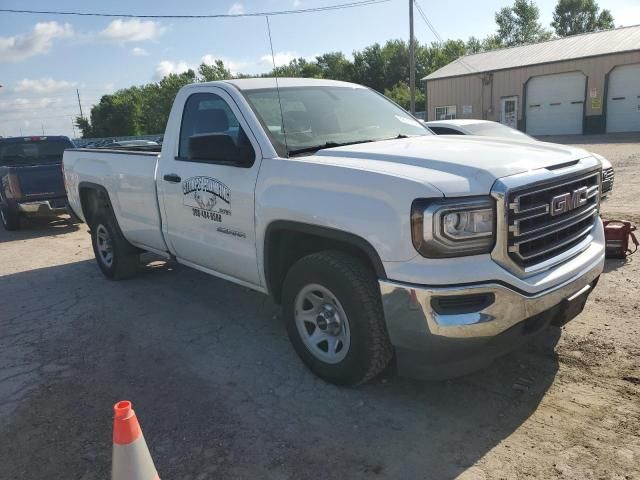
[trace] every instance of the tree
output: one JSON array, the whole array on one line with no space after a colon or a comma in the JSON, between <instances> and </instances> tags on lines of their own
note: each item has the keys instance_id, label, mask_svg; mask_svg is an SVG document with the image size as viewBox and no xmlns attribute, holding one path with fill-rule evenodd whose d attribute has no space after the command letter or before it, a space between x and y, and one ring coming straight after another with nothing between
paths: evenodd
<instances>
[{"instance_id":1,"label":"tree","mask_svg":"<svg viewBox=\"0 0 640 480\"><path fill-rule=\"evenodd\" d=\"M613 18L611 12L605 9L601 11L595 0L559 0L555 8L551 25L554 29L557 35L562 37L602 30L611 29L615 27Z\"/></svg>"},{"instance_id":2,"label":"tree","mask_svg":"<svg viewBox=\"0 0 640 480\"><path fill-rule=\"evenodd\" d=\"M399 82L390 89L385 89L384 94L386 96L408 111L410 106L410 89L408 84L403 81ZM425 97L423 91L420 89L416 89L416 110L421 110L420 106L423 106L425 102Z\"/></svg>"},{"instance_id":3,"label":"tree","mask_svg":"<svg viewBox=\"0 0 640 480\"><path fill-rule=\"evenodd\" d=\"M226 68L222 60L217 59L213 64L209 64L201 63L198 70L199 76L200 74L199 81L211 81L224 80L228 79L233 78L233 76L228 68Z\"/></svg>"},{"instance_id":4,"label":"tree","mask_svg":"<svg viewBox=\"0 0 640 480\"><path fill-rule=\"evenodd\" d=\"M92 128L89 120L84 117L79 116L75 118L75 126L81 130L82 134L82 138L90 138L94 137Z\"/></svg>"},{"instance_id":5,"label":"tree","mask_svg":"<svg viewBox=\"0 0 640 480\"><path fill-rule=\"evenodd\" d=\"M498 26L497 36L502 46L508 47L538 42L550 38L551 33L543 28L539 21L539 9L533 0L515 0L513 6L503 8L495 14L495 20Z\"/></svg>"},{"instance_id":6,"label":"tree","mask_svg":"<svg viewBox=\"0 0 640 480\"><path fill-rule=\"evenodd\" d=\"M345 56L342 52L330 52L316 57L316 63L320 70L322 78L346 81L351 81L353 76L353 65Z\"/></svg>"}]
</instances>

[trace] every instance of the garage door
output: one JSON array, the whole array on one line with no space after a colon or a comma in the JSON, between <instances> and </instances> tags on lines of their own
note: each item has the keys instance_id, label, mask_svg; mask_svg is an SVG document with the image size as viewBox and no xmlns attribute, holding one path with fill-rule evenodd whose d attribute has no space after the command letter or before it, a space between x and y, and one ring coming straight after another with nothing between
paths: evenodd
<instances>
[{"instance_id":1,"label":"garage door","mask_svg":"<svg viewBox=\"0 0 640 480\"><path fill-rule=\"evenodd\" d=\"M609 78L607 98L607 132L614 132L640 131L640 64L617 67L610 73Z\"/></svg>"},{"instance_id":2,"label":"garage door","mask_svg":"<svg viewBox=\"0 0 640 480\"><path fill-rule=\"evenodd\" d=\"M586 77L581 72L568 73L534 77L527 83L526 128L527 133L534 135L582 134L582 132Z\"/></svg>"}]
</instances>

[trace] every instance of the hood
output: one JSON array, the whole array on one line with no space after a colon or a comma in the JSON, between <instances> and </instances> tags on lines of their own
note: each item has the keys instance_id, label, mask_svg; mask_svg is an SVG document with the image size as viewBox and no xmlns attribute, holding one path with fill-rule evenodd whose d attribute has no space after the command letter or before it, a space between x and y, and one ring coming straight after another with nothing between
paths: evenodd
<instances>
[{"instance_id":1,"label":"hood","mask_svg":"<svg viewBox=\"0 0 640 480\"><path fill-rule=\"evenodd\" d=\"M367 143L321 150L308 159L349 168L361 169L414 179L429 184L448 196L487 195L496 179L533 170L555 166L590 156L586 150L561 145L539 142L528 143L496 138L467 136L430 136L426 136Z\"/></svg>"}]
</instances>

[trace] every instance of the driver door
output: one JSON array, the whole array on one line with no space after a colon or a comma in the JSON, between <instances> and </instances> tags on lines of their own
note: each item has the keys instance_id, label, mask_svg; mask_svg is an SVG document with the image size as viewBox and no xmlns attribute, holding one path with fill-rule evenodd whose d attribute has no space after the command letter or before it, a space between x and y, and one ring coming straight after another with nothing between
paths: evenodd
<instances>
[{"instance_id":1,"label":"driver door","mask_svg":"<svg viewBox=\"0 0 640 480\"><path fill-rule=\"evenodd\" d=\"M159 161L158 188L164 209L165 235L179 261L190 266L199 267L255 285L260 285L256 259L254 209L254 190L260 162L258 145L236 104L224 90L216 87L207 87L186 97L178 136L177 155ZM213 139L225 147L223 151L206 152L207 141ZM250 160L239 161L237 151L250 152Z\"/></svg>"}]
</instances>

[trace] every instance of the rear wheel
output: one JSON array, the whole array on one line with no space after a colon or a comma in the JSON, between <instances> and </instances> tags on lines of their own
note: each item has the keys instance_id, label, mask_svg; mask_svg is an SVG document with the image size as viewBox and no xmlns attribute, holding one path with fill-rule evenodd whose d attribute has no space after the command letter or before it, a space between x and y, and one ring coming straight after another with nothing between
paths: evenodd
<instances>
[{"instance_id":1,"label":"rear wheel","mask_svg":"<svg viewBox=\"0 0 640 480\"><path fill-rule=\"evenodd\" d=\"M91 230L91 235L93 248L97 263L104 275L108 278L114 280L119 280L129 278L136 274L139 262L139 251L127 241L122 234L117 226L116 222L112 215L107 213L101 213L95 216Z\"/></svg>"},{"instance_id":2,"label":"rear wheel","mask_svg":"<svg viewBox=\"0 0 640 480\"><path fill-rule=\"evenodd\" d=\"M8 207L0 207L0 221L2 224L4 229L8 231L14 231L20 229L20 217L18 212Z\"/></svg>"},{"instance_id":3,"label":"rear wheel","mask_svg":"<svg viewBox=\"0 0 640 480\"><path fill-rule=\"evenodd\" d=\"M392 357L392 350L386 330L377 280L374 274L358 259L338 251L327 251L310 255L299 260L288 272L283 289L283 312L289 337L297 353L309 369L328 382L344 385L353 385L365 382L380 373L388 364Z\"/></svg>"}]
</instances>

